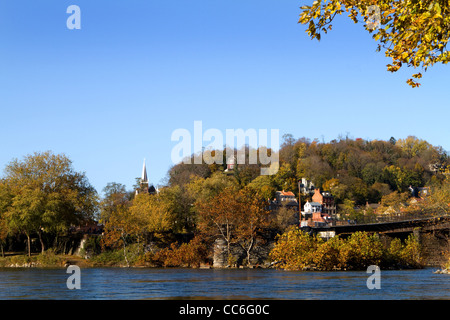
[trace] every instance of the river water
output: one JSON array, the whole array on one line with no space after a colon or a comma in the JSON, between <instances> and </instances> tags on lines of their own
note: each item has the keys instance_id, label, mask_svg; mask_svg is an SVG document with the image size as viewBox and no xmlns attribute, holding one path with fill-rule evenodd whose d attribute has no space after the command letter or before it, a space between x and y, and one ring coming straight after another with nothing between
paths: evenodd
<instances>
[{"instance_id":1,"label":"river water","mask_svg":"<svg viewBox=\"0 0 450 320\"><path fill-rule=\"evenodd\" d=\"M345 300L418 299L450 299L450 275L433 273L434 269L389 271L381 270L380 279L380 289L368 289L367 280L370 275L364 271L298 272L264 269L167 269L121 268L89 268L80 270L81 289L68 290L66 282L70 275L64 269L18 268L2 268L0 272L0 299L78 299L89 300L100 299L104 300L115 299L243 299L321 299Z\"/></svg>"}]
</instances>

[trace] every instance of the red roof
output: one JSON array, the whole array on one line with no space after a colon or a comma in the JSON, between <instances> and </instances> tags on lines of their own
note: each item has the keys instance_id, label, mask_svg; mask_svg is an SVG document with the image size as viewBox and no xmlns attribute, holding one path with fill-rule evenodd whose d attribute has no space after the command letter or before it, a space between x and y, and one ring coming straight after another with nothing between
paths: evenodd
<instances>
[{"instance_id":1,"label":"red roof","mask_svg":"<svg viewBox=\"0 0 450 320\"><path fill-rule=\"evenodd\" d=\"M282 195L287 196L296 196L291 192L289 191L287 192L283 190L284 191L280 191Z\"/></svg>"}]
</instances>

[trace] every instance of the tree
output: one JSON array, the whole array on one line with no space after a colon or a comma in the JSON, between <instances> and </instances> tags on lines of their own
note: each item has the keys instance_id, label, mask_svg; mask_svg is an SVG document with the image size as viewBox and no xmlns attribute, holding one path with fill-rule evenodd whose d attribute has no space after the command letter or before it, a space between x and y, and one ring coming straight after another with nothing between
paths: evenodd
<instances>
[{"instance_id":1,"label":"tree","mask_svg":"<svg viewBox=\"0 0 450 320\"><path fill-rule=\"evenodd\" d=\"M169 230L171 225L171 214L169 210L169 204L159 195L154 195L146 193L142 194L138 194L135 198L129 210L130 212L130 219L134 233L138 238L144 234L149 234L151 237L155 234L164 232Z\"/></svg>"},{"instance_id":2,"label":"tree","mask_svg":"<svg viewBox=\"0 0 450 320\"><path fill-rule=\"evenodd\" d=\"M396 143L395 145L401 148L402 151L409 157L415 157L428 150L432 150L434 148L431 144L424 140L418 138L414 136L409 136L405 139L399 139Z\"/></svg>"},{"instance_id":3,"label":"tree","mask_svg":"<svg viewBox=\"0 0 450 320\"><path fill-rule=\"evenodd\" d=\"M378 51L385 48L385 56L392 58L392 64L387 64L387 71L396 72L404 65L415 68L421 67L425 71L436 63L447 64L450 60L450 54L447 50L447 43L450 36L450 4L445 1L434 0L416 1L399 1L389 0L383 1L361 0L354 1L346 0L314 1L311 6L301 6L302 11L299 22L303 24L308 24L307 32L312 39L316 39L320 41L322 32L326 33L332 29L332 23L336 15L340 15L345 12L349 13L348 17L357 23L363 19L365 29L372 34L373 39L378 42ZM415 79L420 79L423 75L419 71L406 81L412 88L421 85Z\"/></svg>"},{"instance_id":4,"label":"tree","mask_svg":"<svg viewBox=\"0 0 450 320\"><path fill-rule=\"evenodd\" d=\"M313 261L314 253L317 249L318 245L318 241L317 237L313 237L297 228L289 230L281 235L277 235L277 241L274 248L271 251L269 255L273 261L279 262L278 266L288 270L301 270L311 265Z\"/></svg>"},{"instance_id":5,"label":"tree","mask_svg":"<svg viewBox=\"0 0 450 320\"><path fill-rule=\"evenodd\" d=\"M10 204L6 209L5 216L8 226L12 230L25 234L28 241L28 255L31 255L30 238L32 234L37 233L41 244L41 251L44 252L45 248L42 236L43 232L62 233L67 231L69 227L94 218L97 211L98 200L96 191L89 183L84 173L78 173L73 169L71 160L64 155L56 155L48 151L25 156L22 161L15 159L6 166L4 182L10 194Z\"/></svg>"},{"instance_id":6,"label":"tree","mask_svg":"<svg viewBox=\"0 0 450 320\"><path fill-rule=\"evenodd\" d=\"M450 178L447 177L443 182L437 185L432 187L431 194L424 199L424 201L419 202L419 207L422 212L432 213L433 215L450 214Z\"/></svg>"},{"instance_id":7,"label":"tree","mask_svg":"<svg viewBox=\"0 0 450 320\"><path fill-rule=\"evenodd\" d=\"M276 214L273 218L273 223L276 228L282 232L284 232L289 228L295 225L299 225L299 220L298 213L296 214L295 210L291 209L286 206L283 206L276 210Z\"/></svg>"},{"instance_id":8,"label":"tree","mask_svg":"<svg viewBox=\"0 0 450 320\"><path fill-rule=\"evenodd\" d=\"M160 199L167 205L167 209L170 213L171 228L173 232L180 233L195 232L196 220L195 213L193 209L193 204L195 200L188 189L190 184L182 186L178 185L162 188L159 193Z\"/></svg>"},{"instance_id":9,"label":"tree","mask_svg":"<svg viewBox=\"0 0 450 320\"><path fill-rule=\"evenodd\" d=\"M103 190L104 196L100 204L100 217L102 222L105 223L109 218L118 208L119 206L128 204L129 198L129 194L126 190L126 186L120 183L110 182Z\"/></svg>"},{"instance_id":10,"label":"tree","mask_svg":"<svg viewBox=\"0 0 450 320\"><path fill-rule=\"evenodd\" d=\"M262 196L265 200L272 199L275 195L276 191L277 191L274 185L273 178L273 176L269 175L261 175L256 178L249 183L248 187L253 189L256 192Z\"/></svg>"},{"instance_id":11,"label":"tree","mask_svg":"<svg viewBox=\"0 0 450 320\"><path fill-rule=\"evenodd\" d=\"M258 233L264 226L268 225L268 212L264 209L265 205L263 200L249 188L239 190L229 187L207 201L203 200L197 201L195 205L199 214L199 227L201 232L210 236L222 238L227 244L227 253L229 258L231 258L231 245L237 243L247 252L247 264L250 260L250 253L255 246Z\"/></svg>"},{"instance_id":12,"label":"tree","mask_svg":"<svg viewBox=\"0 0 450 320\"><path fill-rule=\"evenodd\" d=\"M114 211L105 224L104 231L104 235L102 238L102 246L118 247L122 245L124 258L126 262L127 266L129 266L129 262L127 256L127 244L129 236L136 233L138 227L135 222L129 211L129 206L122 204L123 205L118 205Z\"/></svg>"},{"instance_id":13,"label":"tree","mask_svg":"<svg viewBox=\"0 0 450 320\"><path fill-rule=\"evenodd\" d=\"M258 238L261 239L260 232L269 225L269 221L268 217L269 213L265 208L265 203L263 198L249 188L245 188L240 190L235 200L239 203L239 209L237 216L236 235L237 241L242 248L246 251L247 257L247 264L250 264L251 252L257 245Z\"/></svg>"},{"instance_id":14,"label":"tree","mask_svg":"<svg viewBox=\"0 0 450 320\"><path fill-rule=\"evenodd\" d=\"M7 222L5 214L12 201L12 196L7 187L6 183L4 183L1 179L0 181L0 244L2 255L3 258L4 256L4 250L3 246L5 241L7 237L10 232Z\"/></svg>"},{"instance_id":15,"label":"tree","mask_svg":"<svg viewBox=\"0 0 450 320\"><path fill-rule=\"evenodd\" d=\"M385 211L390 208L390 209L396 211L394 212L398 212L402 207L406 206L407 200L409 199L410 195L411 194L407 192L401 193L397 192L399 191L395 191L391 193L382 197L381 200L381 210L385 209Z\"/></svg>"},{"instance_id":16,"label":"tree","mask_svg":"<svg viewBox=\"0 0 450 320\"><path fill-rule=\"evenodd\" d=\"M236 213L240 211L239 204L235 200L236 192L233 188L228 187L220 193L208 200L200 200L196 201L195 206L198 212L199 224L198 226L201 232L210 236L223 238L227 245L227 253L229 259L231 256L231 245L235 239L234 228L232 227L236 226L238 221Z\"/></svg>"}]
</instances>

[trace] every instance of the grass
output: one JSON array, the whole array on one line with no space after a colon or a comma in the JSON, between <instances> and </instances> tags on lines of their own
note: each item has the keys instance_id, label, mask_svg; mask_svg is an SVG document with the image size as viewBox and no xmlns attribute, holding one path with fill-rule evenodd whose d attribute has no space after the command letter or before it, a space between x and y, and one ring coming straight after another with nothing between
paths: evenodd
<instances>
[{"instance_id":1,"label":"grass","mask_svg":"<svg viewBox=\"0 0 450 320\"><path fill-rule=\"evenodd\" d=\"M0 257L0 267L64 267L68 264L74 264L86 266L90 266L90 263L84 259L76 256L63 255L57 254L51 249L47 249L44 253L36 254L32 254L30 257L26 254L19 254L7 255L4 257Z\"/></svg>"}]
</instances>

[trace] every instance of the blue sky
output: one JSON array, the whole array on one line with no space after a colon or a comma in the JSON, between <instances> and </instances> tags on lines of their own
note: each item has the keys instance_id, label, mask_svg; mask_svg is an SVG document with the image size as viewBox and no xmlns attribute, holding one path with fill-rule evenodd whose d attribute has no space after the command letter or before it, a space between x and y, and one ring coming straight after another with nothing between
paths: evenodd
<instances>
[{"instance_id":1,"label":"blue sky","mask_svg":"<svg viewBox=\"0 0 450 320\"><path fill-rule=\"evenodd\" d=\"M135 178L140 175L143 159L147 161L149 181L160 184L171 165L171 150L177 143L170 140L172 132L181 127L193 132L194 120L202 121L204 130L215 127L225 133L225 129L280 129L280 136L285 133L328 141L347 134L354 138L375 139L404 138L412 134L450 151L448 120L450 116L448 81L448 67L440 65L428 70L424 75L420 89L412 89L405 82L414 70L404 69L393 75L386 71L385 65L390 62L383 54L375 52L376 44L361 25L356 25L344 16L337 17L332 31L319 42L310 40L303 25L297 23L301 6L312 1L238 0L149 0L95 0L41 0L5 0L0 3L0 169L11 160L36 151L51 150L56 153L64 153L72 160L76 171L84 171L99 193L108 182L121 182L131 189ZM81 30L68 30L66 8L73 3L81 8Z\"/></svg>"}]
</instances>

